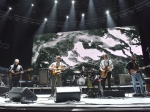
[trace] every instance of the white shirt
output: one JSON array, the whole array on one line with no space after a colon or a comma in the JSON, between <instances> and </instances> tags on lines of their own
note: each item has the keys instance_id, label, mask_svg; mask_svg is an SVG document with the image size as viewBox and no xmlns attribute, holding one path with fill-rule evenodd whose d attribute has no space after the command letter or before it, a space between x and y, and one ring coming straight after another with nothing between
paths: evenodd
<instances>
[{"instance_id":1,"label":"white shirt","mask_svg":"<svg viewBox=\"0 0 150 112\"><path fill-rule=\"evenodd\" d=\"M65 63L59 62L60 63L56 62L53 62L50 66L49 68L51 69L55 66L62 66L66 68L68 66L64 64Z\"/></svg>"},{"instance_id":2,"label":"white shirt","mask_svg":"<svg viewBox=\"0 0 150 112\"><path fill-rule=\"evenodd\" d=\"M103 69L107 66L108 66L108 70L111 71L112 71L113 67L114 68L113 64L111 60L102 60L100 64L100 70L103 71L105 71Z\"/></svg>"}]
</instances>

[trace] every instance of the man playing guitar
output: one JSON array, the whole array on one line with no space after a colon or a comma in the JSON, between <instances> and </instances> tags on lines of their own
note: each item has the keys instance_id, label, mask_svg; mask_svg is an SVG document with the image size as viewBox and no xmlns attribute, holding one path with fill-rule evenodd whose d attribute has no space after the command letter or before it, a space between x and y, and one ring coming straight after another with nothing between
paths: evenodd
<instances>
[{"instance_id":1,"label":"man playing guitar","mask_svg":"<svg viewBox=\"0 0 150 112\"><path fill-rule=\"evenodd\" d=\"M145 93L144 92L143 82L141 76L139 72L139 66L137 61L136 60L136 55L132 55L131 60L131 62L130 60L126 66L127 71L128 70L130 75L131 75L133 85L134 91L135 94L139 92L138 91L136 85L136 79L137 79L140 85L141 93ZM145 69L145 67L141 68L144 69Z\"/></svg>"},{"instance_id":2,"label":"man playing guitar","mask_svg":"<svg viewBox=\"0 0 150 112\"><path fill-rule=\"evenodd\" d=\"M100 63L100 69L101 73L100 73L102 80L103 91L104 89L105 91L105 83L107 78L108 82L108 89L111 90L111 72L114 67L113 68L113 63L112 62L109 58L107 54L103 55L103 58L101 62Z\"/></svg>"},{"instance_id":3,"label":"man playing guitar","mask_svg":"<svg viewBox=\"0 0 150 112\"><path fill-rule=\"evenodd\" d=\"M55 95L54 94L54 91L55 87L60 87L61 86L62 72L62 71L66 69L67 67L65 64L60 61L61 60L60 56L56 56L56 62L52 63L49 67L49 69L51 72L52 77L51 82L52 80L51 87L52 87L51 92L51 96Z\"/></svg>"},{"instance_id":4,"label":"man playing guitar","mask_svg":"<svg viewBox=\"0 0 150 112\"><path fill-rule=\"evenodd\" d=\"M22 79L22 75L21 74L23 73L23 69L21 65L19 65L19 59L15 59L14 64L10 66L9 71L11 75L10 78L10 89L13 87L18 87L19 85L19 78L21 80ZM21 73L17 75L13 75L18 72L19 72Z\"/></svg>"}]
</instances>

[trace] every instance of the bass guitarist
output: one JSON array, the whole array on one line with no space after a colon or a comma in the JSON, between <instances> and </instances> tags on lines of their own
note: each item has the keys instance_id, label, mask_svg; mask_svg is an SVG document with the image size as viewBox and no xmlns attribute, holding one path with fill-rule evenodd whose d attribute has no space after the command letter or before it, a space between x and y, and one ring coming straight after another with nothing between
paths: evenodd
<instances>
[{"instance_id":1,"label":"bass guitarist","mask_svg":"<svg viewBox=\"0 0 150 112\"><path fill-rule=\"evenodd\" d=\"M9 76L10 78L10 89L13 87L18 87L19 85L19 80L22 80L22 75L21 74L23 73L23 69L21 65L19 65L19 59L15 59L14 64L9 67L9 72L11 76ZM13 75L18 72L19 72L21 73L17 75Z\"/></svg>"},{"instance_id":2,"label":"bass guitarist","mask_svg":"<svg viewBox=\"0 0 150 112\"><path fill-rule=\"evenodd\" d=\"M51 72L52 78L51 79L52 83L51 81L51 88L52 86L51 91L51 95L53 98L54 92L55 87L60 87L61 86L62 72L62 71L66 69L67 67L65 64L60 61L61 60L60 56L56 56L56 62L52 63L49 67L49 69Z\"/></svg>"},{"instance_id":3,"label":"bass guitarist","mask_svg":"<svg viewBox=\"0 0 150 112\"><path fill-rule=\"evenodd\" d=\"M100 73L102 80L102 86L104 91L105 89L105 84L107 78L108 84L108 90L111 90L111 71L112 71L114 67L112 62L109 58L107 54L104 54L103 57L102 61L100 63Z\"/></svg>"},{"instance_id":4,"label":"bass guitarist","mask_svg":"<svg viewBox=\"0 0 150 112\"><path fill-rule=\"evenodd\" d=\"M137 94L138 92L136 85L136 79L137 79L140 85L141 93L142 93L144 94L144 90L143 83L141 76L139 72L139 65L137 61L136 60L136 55L132 55L131 60L131 62L130 60L126 66L127 71L128 70L130 75L131 75L133 86L134 90L134 94ZM144 69L145 69L145 67L141 68Z\"/></svg>"}]
</instances>

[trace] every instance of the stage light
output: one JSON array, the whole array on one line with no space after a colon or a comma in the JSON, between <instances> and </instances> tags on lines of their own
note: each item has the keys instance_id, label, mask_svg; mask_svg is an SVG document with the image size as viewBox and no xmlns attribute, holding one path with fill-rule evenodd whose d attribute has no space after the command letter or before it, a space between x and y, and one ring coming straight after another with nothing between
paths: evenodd
<instances>
[{"instance_id":1,"label":"stage light","mask_svg":"<svg viewBox=\"0 0 150 112\"><path fill-rule=\"evenodd\" d=\"M81 15L84 17L84 14Z\"/></svg>"},{"instance_id":2,"label":"stage light","mask_svg":"<svg viewBox=\"0 0 150 112\"><path fill-rule=\"evenodd\" d=\"M74 5L75 1L73 0L72 2Z\"/></svg>"},{"instance_id":3,"label":"stage light","mask_svg":"<svg viewBox=\"0 0 150 112\"><path fill-rule=\"evenodd\" d=\"M67 20L69 17L70 16L66 16Z\"/></svg>"},{"instance_id":4,"label":"stage light","mask_svg":"<svg viewBox=\"0 0 150 112\"><path fill-rule=\"evenodd\" d=\"M107 9L106 14L109 14L109 11Z\"/></svg>"},{"instance_id":5,"label":"stage light","mask_svg":"<svg viewBox=\"0 0 150 112\"><path fill-rule=\"evenodd\" d=\"M55 0L55 3L57 3L57 0Z\"/></svg>"},{"instance_id":6,"label":"stage light","mask_svg":"<svg viewBox=\"0 0 150 112\"><path fill-rule=\"evenodd\" d=\"M46 21L47 21L47 18L43 19Z\"/></svg>"},{"instance_id":7,"label":"stage light","mask_svg":"<svg viewBox=\"0 0 150 112\"><path fill-rule=\"evenodd\" d=\"M34 5L35 4L31 4L32 8Z\"/></svg>"},{"instance_id":8,"label":"stage light","mask_svg":"<svg viewBox=\"0 0 150 112\"><path fill-rule=\"evenodd\" d=\"M9 11L10 10L13 8L9 7Z\"/></svg>"}]
</instances>

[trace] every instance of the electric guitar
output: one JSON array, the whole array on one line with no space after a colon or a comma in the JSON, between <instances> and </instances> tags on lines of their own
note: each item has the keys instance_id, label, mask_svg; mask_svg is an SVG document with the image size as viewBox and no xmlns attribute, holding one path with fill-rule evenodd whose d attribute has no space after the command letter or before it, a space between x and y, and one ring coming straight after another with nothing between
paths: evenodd
<instances>
[{"instance_id":1,"label":"electric guitar","mask_svg":"<svg viewBox=\"0 0 150 112\"><path fill-rule=\"evenodd\" d=\"M128 71L130 75L134 75L133 74L138 72L140 70L144 69L148 67L150 67L150 65L147 65L149 66L139 67L137 66L132 69L131 69Z\"/></svg>"},{"instance_id":2,"label":"electric guitar","mask_svg":"<svg viewBox=\"0 0 150 112\"><path fill-rule=\"evenodd\" d=\"M14 77L15 75L18 76L16 75L21 74L21 72L11 73L11 71L8 75L9 78L11 78L13 74ZM27 72L28 71L32 71L33 69L34 68L30 68L28 69L23 71L23 73Z\"/></svg>"},{"instance_id":3,"label":"electric guitar","mask_svg":"<svg viewBox=\"0 0 150 112\"><path fill-rule=\"evenodd\" d=\"M53 75L57 75L62 73L64 69L65 66L54 66L53 66L51 71L50 69L51 74Z\"/></svg>"}]
</instances>

